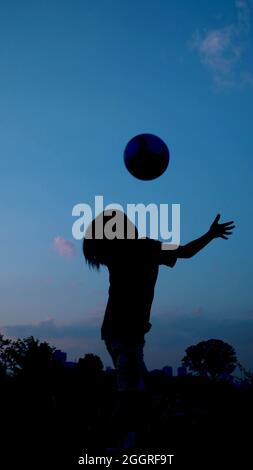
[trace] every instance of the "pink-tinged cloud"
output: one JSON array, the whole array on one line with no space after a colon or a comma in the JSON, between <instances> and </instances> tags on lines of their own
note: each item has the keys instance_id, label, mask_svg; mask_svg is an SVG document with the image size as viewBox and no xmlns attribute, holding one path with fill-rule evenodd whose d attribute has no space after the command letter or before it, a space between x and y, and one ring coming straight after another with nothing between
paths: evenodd
<instances>
[{"instance_id":1,"label":"pink-tinged cloud","mask_svg":"<svg viewBox=\"0 0 253 470\"><path fill-rule=\"evenodd\" d=\"M218 30L211 30L202 35L196 32L192 45L198 52L201 63L211 71L215 84L219 86L226 86L233 85L235 69L241 58L242 50L238 43L234 41L234 30L232 26L228 26Z\"/></svg>"},{"instance_id":2,"label":"pink-tinged cloud","mask_svg":"<svg viewBox=\"0 0 253 470\"><path fill-rule=\"evenodd\" d=\"M225 87L237 85L252 85L253 77L249 71L241 70L242 66L242 58L245 51L245 46L250 30L250 20L251 14L249 1L245 0L237 0L235 3L237 17L237 21L221 27L202 32L196 31L193 36L190 44L193 49L197 51L201 64L207 68L211 72L213 80L216 86L220 87Z\"/></svg>"},{"instance_id":3,"label":"pink-tinged cloud","mask_svg":"<svg viewBox=\"0 0 253 470\"><path fill-rule=\"evenodd\" d=\"M53 245L55 249L60 256L64 256L70 258L72 258L75 254L75 248L73 244L69 241L63 238L64 237L56 236L53 241Z\"/></svg>"}]
</instances>

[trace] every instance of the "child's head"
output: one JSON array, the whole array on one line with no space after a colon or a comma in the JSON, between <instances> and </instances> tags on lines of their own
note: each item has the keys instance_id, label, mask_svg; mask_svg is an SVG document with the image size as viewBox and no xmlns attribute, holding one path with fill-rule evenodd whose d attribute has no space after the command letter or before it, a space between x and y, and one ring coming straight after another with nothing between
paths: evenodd
<instances>
[{"instance_id":1,"label":"child's head","mask_svg":"<svg viewBox=\"0 0 253 470\"><path fill-rule=\"evenodd\" d=\"M105 210L96 217L87 228L83 242L83 253L86 260L90 267L99 269L101 264L107 264L108 257L111 257L115 252L116 245L115 244L115 240L119 240L134 239L138 238L138 231L134 224L130 221L125 213L117 209L112 209L110 210Z\"/></svg>"}]
</instances>

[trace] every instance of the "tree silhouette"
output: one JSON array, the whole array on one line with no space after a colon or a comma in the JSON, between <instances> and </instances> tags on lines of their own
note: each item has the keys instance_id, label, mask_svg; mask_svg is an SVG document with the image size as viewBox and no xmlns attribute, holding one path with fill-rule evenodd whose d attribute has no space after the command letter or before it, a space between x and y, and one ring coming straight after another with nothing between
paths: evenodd
<instances>
[{"instance_id":1,"label":"tree silhouette","mask_svg":"<svg viewBox=\"0 0 253 470\"><path fill-rule=\"evenodd\" d=\"M36 375L46 373L51 367L53 363L53 353L55 348L51 347L47 342L41 342L32 336L22 339L18 339L14 341L10 341L8 345L5 348L4 354L6 367L8 368L9 372L15 375L21 373Z\"/></svg>"},{"instance_id":2,"label":"tree silhouette","mask_svg":"<svg viewBox=\"0 0 253 470\"><path fill-rule=\"evenodd\" d=\"M89 354L85 354L84 358L80 358L78 362L78 368L79 372L84 372L86 375L91 376L95 376L100 375L103 369L103 364L99 356L95 355L91 353L87 353Z\"/></svg>"},{"instance_id":3,"label":"tree silhouette","mask_svg":"<svg viewBox=\"0 0 253 470\"><path fill-rule=\"evenodd\" d=\"M11 340L7 339L6 340L2 334L0 334L0 380L5 379L6 375L7 377L8 367L8 349L11 343Z\"/></svg>"},{"instance_id":4,"label":"tree silhouette","mask_svg":"<svg viewBox=\"0 0 253 470\"><path fill-rule=\"evenodd\" d=\"M187 348L186 353L182 360L182 364L187 367L191 371L203 376L208 376L212 378L218 378L223 374L229 374L233 372L237 365L237 359L235 351L233 347L224 341L217 339L211 339L209 340L200 342Z\"/></svg>"},{"instance_id":5,"label":"tree silhouette","mask_svg":"<svg viewBox=\"0 0 253 470\"><path fill-rule=\"evenodd\" d=\"M250 370L246 369L243 365L238 362L238 364L237 365L241 373L241 382L242 382L251 386L253 386L253 372Z\"/></svg>"}]
</instances>

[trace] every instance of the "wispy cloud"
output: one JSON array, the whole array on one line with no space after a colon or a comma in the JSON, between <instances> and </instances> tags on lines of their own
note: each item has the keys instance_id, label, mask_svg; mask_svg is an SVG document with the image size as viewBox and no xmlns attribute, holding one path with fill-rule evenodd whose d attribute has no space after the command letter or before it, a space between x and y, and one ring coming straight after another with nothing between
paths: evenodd
<instances>
[{"instance_id":1,"label":"wispy cloud","mask_svg":"<svg viewBox=\"0 0 253 470\"><path fill-rule=\"evenodd\" d=\"M150 334L146 337L145 356L149 368L160 367L167 364L173 365L179 365L187 347L200 341L212 338L222 339L235 347L239 359L247 368L252 368L253 346L253 318L250 311L241 313L240 318L231 318L223 319L219 316L214 318L206 314L202 314L204 307L200 307L188 314L180 315L171 313L160 316L155 315L152 321L153 325ZM42 341L47 341L52 345L68 352L70 358L78 358L89 352L98 354L106 365L111 362L103 342L100 339L100 330L102 318L95 312L88 312L83 320L69 323L58 323L52 318L34 323L2 326L1 332L11 338L19 337L23 338L32 335Z\"/></svg>"},{"instance_id":2,"label":"wispy cloud","mask_svg":"<svg viewBox=\"0 0 253 470\"><path fill-rule=\"evenodd\" d=\"M47 318L49 319L38 322L27 324L21 324L5 326L0 329L6 334L11 337L21 337L34 336L38 338L43 340L47 339L66 338L72 337L77 338L93 337L96 333L97 326L89 322L89 318L84 321L80 322L68 323L56 323L53 318Z\"/></svg>"},{"instance_id":3,"label":"wispy cloud","mask_svg":"<svg viewBox=\"0 0 253 470\"><path fill-rule=\"evenodd\" d=\"M242 60L245 49L245 45L250 32L251 8L248 0L238 0L235 2L236 14L236 19L234 22L215 29L211 29L201 32L197 30L193 35L189 45L198 53L201 63L211 72L213 80L216 86L221 87L230 87L236 85L252 85L253 79L253 75L247 70L242 70Z\"/></svg>"},{"instance_id":4,"label":"wispy cloud","mask_svg":"<svg viewBox=\"0 0 253 470\"><path fill-rule=\"evenodd\" d=\"M55 249L60 256L64 256L70 258L72 258L75 254L75 248L73 243L67 240L60 236L58 236L53 239L53 245Z\"/></svg>"}]
</instances>

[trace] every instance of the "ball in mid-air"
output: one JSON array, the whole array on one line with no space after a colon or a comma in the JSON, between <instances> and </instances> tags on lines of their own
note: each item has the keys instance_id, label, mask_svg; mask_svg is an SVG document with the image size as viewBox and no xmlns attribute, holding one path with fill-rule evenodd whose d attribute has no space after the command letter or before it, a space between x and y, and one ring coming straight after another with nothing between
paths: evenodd
<instances>
[{"instance_id":1,"label":"ball in mid-air","mask_svg":"<svg viewBox=\"0 0 253 470\"><path fill-rule=\"evenodd\" d=\"M162 139L155 135L147 133L134 136L128 143L124 151L124 159L125 165L129 172L135 177L141 180L151 180L157 178L163 174L168 167L170 156L169 149Z\"/></svg>"}]
</instances>

